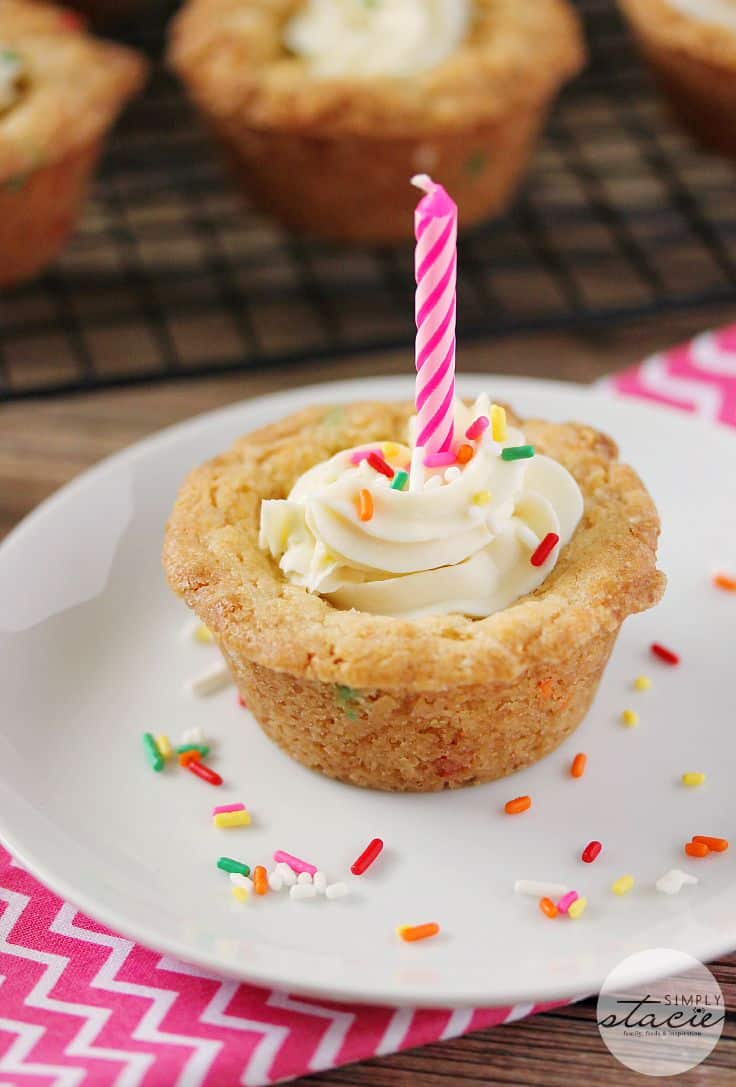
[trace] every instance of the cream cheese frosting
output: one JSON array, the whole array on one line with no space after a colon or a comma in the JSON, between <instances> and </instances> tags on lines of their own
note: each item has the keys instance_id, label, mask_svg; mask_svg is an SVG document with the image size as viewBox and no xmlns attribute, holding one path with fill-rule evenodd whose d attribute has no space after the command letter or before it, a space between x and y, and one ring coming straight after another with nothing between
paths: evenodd
<instances>
[{"instance_id":1,"label":"cream cheese frosting","mask_svg":"<svg viewBox=\"0 0 736 1087\"><path fill-rule=\"evenodd\" d=\"M525 445L523 433L509 426L503 442L493 441L490 426L476 440L460 439L473 453L468 461L447 466L423 467L424 451L389 441L343 451L308 470L296 481L287 499L262 502L259 545L271 554L289 582L320 595L336 607L405 618L457 612L477 619L497 612L538 587L554 567L561 548L569 541L583 513L583 497L573 477L560 463L540 454L517 460L503 459L502 450ZM470 409L458 401L455 406L455 433L462 436L476 419L489 417L490 403L484 395ZM532 565L531 556L551 532L560 539L542 565ZM393 478L374 468L365 457L372 451L389 468ZM361 520L359 502L362 491L369 495L370 517Z\"/></svg>"},{"instance_id":2,"label":"cream cheese frosting","mask_svg":"<svg viewBox=\"0 0 736 1087\"><path fill-rule=\"evenodd\" d=\"M471 6L469 0L306 0L304 6L286 25L283 32L283 41L287 48L306 60L314 76L370 78L376 76L401 77L410 76L434 67L453 53L465 38L470 20Z\"/></svg>"},{"instance_id":3,"label":"cream cheese frosting","mask_svg":"<svg viewBox=\"0 0 736 1087\"><path fill-rule=\"evenodd\" d=\"M736 0L666 0L669 7L681 14L699 21L709 23L736 33Z\"/></svg>"},{"instance_id":4,"label":"cream cheese frosting","mask_svg":"<svg viewBox=\"0 0 736 1087\"><path fill-rule=\"evenodd\" d=\"M4 47L0 43L0 114L11 108L19 100L21 93L21 87L25 71L23 62L19 54L14 51Z\"/></svg>"}]
</instances>

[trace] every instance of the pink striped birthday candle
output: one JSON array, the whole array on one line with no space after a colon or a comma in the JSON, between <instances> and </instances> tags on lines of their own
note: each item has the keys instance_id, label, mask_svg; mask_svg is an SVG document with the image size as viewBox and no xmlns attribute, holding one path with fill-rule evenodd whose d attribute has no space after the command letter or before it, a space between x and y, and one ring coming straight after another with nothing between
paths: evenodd
<instances>
[{"instance_id":1,"label":"pink striped birthday candle","mask_svg":"<svg viewBox=\"0 0 736 1087\"><path fill-rule=\"evenodd\" d=\"M455 359L457 207L443 187L435 183L426 175L416 175L411 182L426 192L415 210L415 275L416 283L415 310L417 331L416 338L416 395L417 429L415 445L424 448L426 454L450 451L453 438L453 412L455 389Z\"/></svg>"}]
</instances>

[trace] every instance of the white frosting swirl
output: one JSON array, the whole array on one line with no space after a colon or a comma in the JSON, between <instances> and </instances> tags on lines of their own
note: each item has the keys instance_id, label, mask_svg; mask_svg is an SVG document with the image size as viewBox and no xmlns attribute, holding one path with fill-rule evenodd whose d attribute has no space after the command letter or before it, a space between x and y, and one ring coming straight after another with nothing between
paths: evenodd
<instances>
[{"instance_id":1,"label":"white frosting swirl","mask_svg":"<svg viewBox=\"0 0 736 1087\"><path fill-rule=\"evenodd\" d=\"M0 113L7 110L16 103L20 96L22 82L25 71L22 59L15 51L3 47L0 43Z\"/></svg>"},{"instance_id":2,"label":"white frosting swirl","mask_svg":"<svg viewBox=\"0 0 736 1087\"><path fill-rule=\"evenodd\" d=\"M467 34L471 10L469 0L306 0L304 7L286 24L282 39L288 49L306 59L313 75L324 77L349 77L366 78L378 76L405 77L432 68L454 52Z\"/></svg>"},{"instance_id":3,"label":"white frosting swirl","mask_svg":"<svg viewBox=\"0 0 736 1087\"><path fill-rule=\"evenodd\" d=\"M702 22L707 22L736 33L736 0L667 0L668 6L686 16Z\"/></svg>"},{"instance_id":4,"label":"white frosting swirl","mask_svg":"<svg viewBox=\"0 0 736 1087\"><path fill-rule=\"evenodd\" d=\"M360 450L382 448L391 467L407 466L411 453L407 447L380 442L342 452L308 470L296 482L287 499L262 502L260 546L271 553L290 582L322 596L338 608L409 618L430 614L460 613L476 618L492 615L539 586L557 562L559 549L569 541L583 513L583 499L575 480L562 465L543 455L508 462L500 456L503 447L524 445L522 433L509 427L504 445L492 441L488 430L473 444L476 453L465 465L424 470L420 482L414 469L411 489L392 489L388 478L363 461L356 464L352 456ZM456 402L456 434L463 435L473 419L489 413L489 399L481 396L471 410ZM530 564L531 554L548 533L555 533L561 540L541 567ZM360 520L355 503L362 489L370 492L374 512L368 521ZM415 467L423 451L417 450L413 459Z\"/></svg>"}]
</instances>

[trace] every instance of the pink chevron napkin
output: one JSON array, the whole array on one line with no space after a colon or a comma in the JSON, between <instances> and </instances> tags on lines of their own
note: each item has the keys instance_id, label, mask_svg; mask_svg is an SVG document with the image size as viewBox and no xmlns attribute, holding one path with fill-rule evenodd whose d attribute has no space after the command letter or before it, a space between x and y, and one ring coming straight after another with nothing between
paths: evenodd
<instances>
[{"instance_id":1,"label":"pink chevron napkin","mask_svg":"<svg viewBox=\"0 0 736 1087\"><path fill-rule=\"evenodd\" d=\"M216 977L111 933L44 888L0 848L0 1087L78 1087L222 1087L233 1083L256 1087L508 1022L556 1005L548 1004L453 1011L361 1006L311 1000ZM736 426L736 325L649 358L640 366L603 381L603 387L618 394L653 400Z\"/></svg>"}]
</instances>

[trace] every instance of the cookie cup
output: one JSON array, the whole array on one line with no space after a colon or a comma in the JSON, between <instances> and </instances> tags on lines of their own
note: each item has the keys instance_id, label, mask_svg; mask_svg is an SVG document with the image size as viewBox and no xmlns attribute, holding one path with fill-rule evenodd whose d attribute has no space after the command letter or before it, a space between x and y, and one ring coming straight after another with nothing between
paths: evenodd
<instances>
[{"instance_id":1,"label":"cookie cup","mask_svg":"<svg viewBox=\"0 0 736 1087\"><path fill-rule=\"evenodd\" d=\"M107 132L128 99L143 85L146 62L132 50L88 36L79 17L67 9L28 0L3 0L0 4L0 47L18 54L25 67L18 100L0 115L0 288L32 278L57 255L77 221Z\"/></svg>"},{"instance_id":2,"label":"cookie cup","mask_svg":"<svg viewBox=\"0 0 736 1087\"><path fill-rule=\"evenodd\" d=\"M192 472L183 485L166 530L163 559L169 583L212 631L245 701L264 731L300 763L342 781L383 790L431 791L493 780L534 762L560 744L585 717L624 618L653 605L661 596L665 580L655 567L659 521L654 504L633 470L617 461L617 449L610 439L587 426L516 420L539 451L556 458L572 472L585 496L585 516L543 586L506 609L480 621L453 614L406 620L337 609L319 597L288 583L273 560L257 546L261 500L286 497L294 481L309 467L354 444L405 437L413 405L365 402L337 408L312 407L238 440L230 451Z\"/></svg>"},{"instance_id":3,"label":"cookie cup","mask_svg":"<svg viewBox=\"0 0 736 1087\"><path fill-rule=\"evenodd\" d=\"M565 0L537 0L530 6L511 0L475 0L470 34L459 50L430 71L404 78L316 78L305 62L282 46L283 27L299 5L295 0L263 0L245 16L245 0L190 0L172 25L169 58L224 152L236 178L250 199L292 230L343 241L384 242L411 237L416 193L407 183L413 173L428 172L449 190L460 208L460 225L466 227L500 210L507 203L526 164L550 104L563 83L580 69L584 54L579 26Z\"/></svg>"},{"instance_id":4,"label":"cookie cup","mask_svg":"<svg viewBox=\"0 0 736 1087\"><path fill-rule=\"evenodd\" d=\"M666 97L675 116L699 143L732 157L736 156L736 33L678 12L663 0L619 0L620 6L629 23L641 51Z\"/></svg>"}]
</instances>

